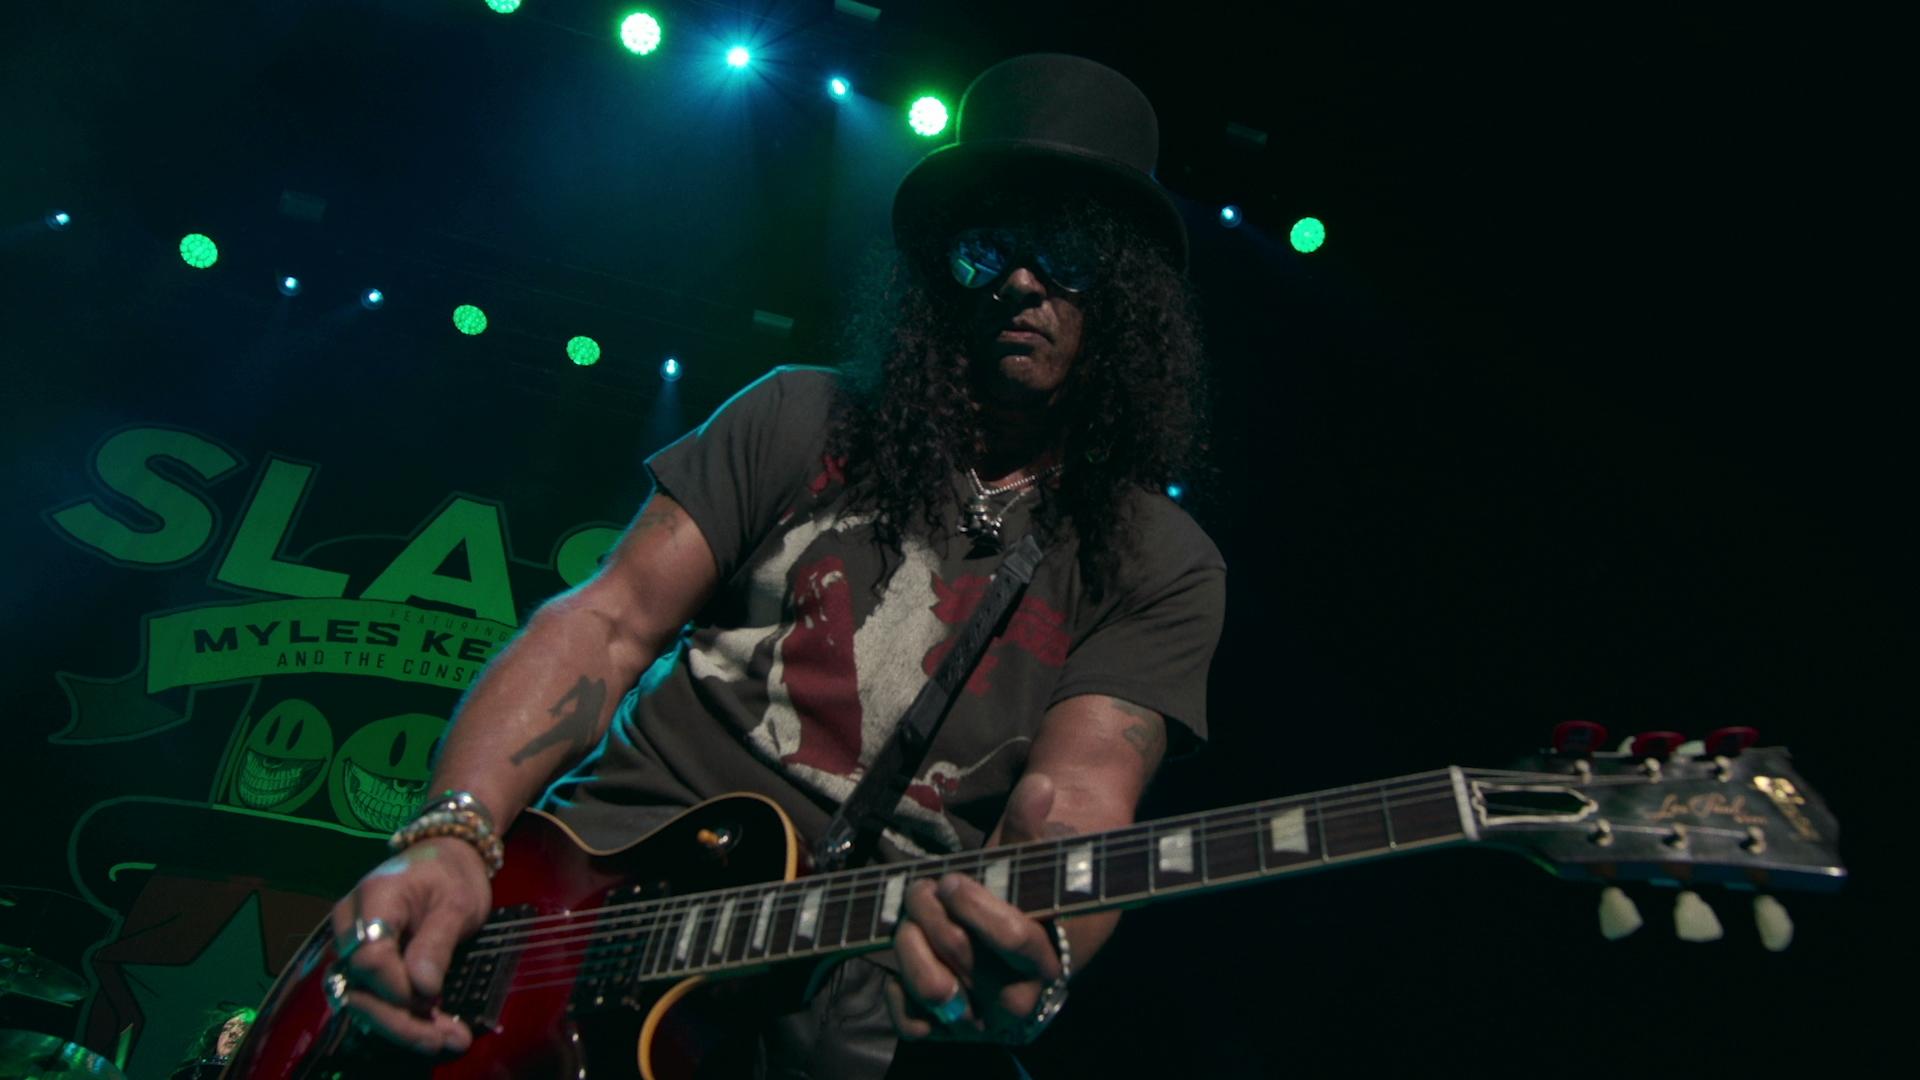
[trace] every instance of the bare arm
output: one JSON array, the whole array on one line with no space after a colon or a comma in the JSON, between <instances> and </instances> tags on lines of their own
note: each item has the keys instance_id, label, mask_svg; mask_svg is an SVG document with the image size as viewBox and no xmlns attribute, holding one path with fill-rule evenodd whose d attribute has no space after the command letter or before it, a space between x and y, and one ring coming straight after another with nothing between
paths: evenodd
<instances>
[{"instance_id":1,"label":"bare arm","mask_svg":"<svg viewBox=\"0 0 1920 1080\"><path fill-rule=\"evenodd\" d=\"M948 874L938 883L918 882L907 891L907 918L896 937L902 982L887 987L896 1027L904 1037L1004 1038L1017 1033L1036 1006L1044 984L1058 975L1060 967L1051 938L1040 924L966 875ZM1048 711L1022 776L987 846L1118 828L1132 823L1140 797L1165 753L1165 723L1159 714L1116 698L1084 694L1059 703ZM1063 920L1076 969L1088 962L1117 928L1118 911ZM966 990L969 1022L939 1030L923 1014ZM907 1006L909 997L920 1006L921 1016Z\"/></svg>"},{"instance_id":2,"label":"bare arm","mask_svg":"<svg viewBox=\"0 0 1920 1080\"><path fill-rule=\"evenodd\" d=\"M508 647L492 660L460 706L435 770L432 791L458 789L472 792L492 813L501 830L556 776L582 759L600 740L618 701L703 604L717 585L717 568L711 551L697 526L674 500L662 493L653 495L594 578L542 606Z\"/></svg>"},{"instance_id":3,"label":"bare arm","mask_svg":"<svg viewBox=\"0 0 1920 1080\"><path fill-rule=\"evenodd\" d=\"M1084 694L1061 702L1051 708L1032 748L1025 772L1045 775L1053 781L1055 796L1040 832L1042 836L1061 836L1106 831L1132 824L1141 797L1164 757L1167 744L1165 720L1152 710L1116 698ZM1113 934L1121 913L1114 911L1078 916L1065 923L1076 966L1086 964ZM1000 843L1007 823L1004 818L988 842L990 846Z\"/></svg>"},{"instance_id":4,"label":"bare arm","mask_svg":"<svg viewBox=\"0 0 1920 1080\"><path fill-rule=\"evenodd\" d=\"M680 505L658 493L646 505L593 579L543 605L509 646L493 659L462 703L441 753L431 790L460 789L475 794L503 830L555 775L584 758L605 732L615 703L706 601L717 584L718 568L705 538ZM433 1007L455 944L478 927L492 901L482 857L461 839L441 837L414 844L370 872L333 910L334 932L344 942L373 919L385 923L391 934L353 951L348 966L353 985L347 1005L369 1029L426 1053L466 1049L472 1034L458 1021Z\"/></svg>"}]
</instances>

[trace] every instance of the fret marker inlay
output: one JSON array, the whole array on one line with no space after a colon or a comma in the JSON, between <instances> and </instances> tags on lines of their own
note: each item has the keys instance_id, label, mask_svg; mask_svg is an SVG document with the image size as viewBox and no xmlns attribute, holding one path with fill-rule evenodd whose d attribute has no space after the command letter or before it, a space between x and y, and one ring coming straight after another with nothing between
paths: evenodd
<instances>
[{"instance_id":1,"label":"fret marker inlay","mask_svg":"<svg viewBox=\"0 0 1920 1080\"><path fill-rule=\"evenodd\" d=\"M1094 891L1093 868L1093 844L1087 843L1067 849L1064 878L1064 888L1066 892L1091 896Z\"/></svg>"},{"instance_id":2,"label":"fret marker inlay","mask_svg":"<svg viewBox=\"0 0 1920 1080\"><path fill-rule=\"evenodd\" d=\"M711 948L711 956L717 958L723 955L739 898L730 896L725 900L717 917Z\"/></svg>"},{"instance_id":3,"label":"fret marker inlay","mask_svg":"<svg viewBox=\"0 0 1920 1080\"><path fill-rule=\"evenodd\" d=\"M760 952L766 950L775 896L774 890L769 890L762 898L755 915L751 930L750 945L753 951Z\"/></svg>"},{"instance_id":4,"label":"fret marker inlay","mask_svg":"<svg viewBox=\"0 0 1920 1080\"><path fill-rule=\"evenodd\" d=\"M1011 859L1002 858L993 861L983 868L982 883L990 894L1003 902L1009 899Z\"/></svg>"},{"instance_id":5,"label":"fret marker inlay","mask_svg":"<svg viewBox=\"0 0 1920 1080\"><path fill-rule=\"evenodd\" d=\"M700 922L701 905L695 904L688 910L683 924L677 937L673 952L673 958L676 963L685 963L689 957L693 940Z\"/></svg>"},{"instance_id":6,"label":"fret marker inlay","mask_svg":"<svg viewBox=\"0 0 1920 1080\"><path fill-rule=\"evenodd\" d=\"M1297 807L1276 813L1271 817L1269 827L1271 848L1274 852L1309 853L1310 845L1306 829L1304 808Z\"/></svg>"},{"instance_id":7,"label":"fret marker inlay","mask_svg":"<svg viewBox=\"0 0 1920 1080\"><path fill-rule=\"evenodd\" d=\"M890 927L898 921L899 912L903 901L906 876L903 872L888 877L885 882L880 915L880 925Z\"/></svg>"},{"instance_id":8,"label":"fret marker inlay","mask_svg":"<svg viewBox=\"0 0 1920 1080\"><path fill-rule=\"evenodd\" d=\"M825 886L816 886L806 891L803 896L794 934L796 940L812 940L815 936L825 890Z\"/></svg>"},{"instance_id":9,"label":"fret marker inlay","mask_svg":"<svg viewBox=\"0 0 1920 1080\"><path fill-rule=\"evenodd\" d=\"M1160 837L1158 842L1159 870L1163 873L1191 874L1194 870L1191 830L1181 829Z\"/></svg>"}]
</instances>

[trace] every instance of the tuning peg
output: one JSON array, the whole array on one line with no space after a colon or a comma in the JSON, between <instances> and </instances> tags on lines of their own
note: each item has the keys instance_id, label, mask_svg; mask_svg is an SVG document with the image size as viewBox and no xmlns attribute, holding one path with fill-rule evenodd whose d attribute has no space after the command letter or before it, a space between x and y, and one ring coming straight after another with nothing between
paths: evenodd
<instances>
[{"instance_id":1,"label":"tuning peg","mask_svg":"<svg viewBox=\"0 0 1920 1080\"><path fill-rule=\"evenodd\" d=\"M1557 754L1586 756L1591 754L1606 742L1608 729L1598 723L1582 720L1569 720L1556 725L1552 734L1552 746Z\"/></svg>"},{"instance_id":2,"label":"tuning peg","mask_svg":"<svg viewBox=\"0 0 1920 1080\"><path fill-rule=\"evenodd\" d=\"M1742 726L1729 726L1713 730L1704 740L1704 754L1711 756L1733 757L1758 742L1758 732L1754 728Z\"/></svg>"},{"instance_id":3,"label":"tuning peg","mask_svg":"<svg viewBox=\"0 0 1920 1080\"><path fill-rule=\"evenodd\" d=\"M1609 941L1617 941L1629 936L1642 927L1643 920L1634 902L1617 886L1609 886L1602 890L1599 908L1599 919L1601 934Z\"/></svg>"},{"instance_id":4,"label":"tuning peg","mask_svg":"<svg viewBox=\"0 0 1920 1080\"><path fill-rule=\"evenodd\" d=\"M1632 757L1640 759L1665 759L1672 755L1685 741L1685 736L1680 733L1671 731L1653 731L1641 733L1633 737L1629 745L1629 752Z\"/></svg>"},{"instance_id":5,"label":"tuning peg","mask_svg":"<svg viewBox=\"0 0 1920 1080\"><path fill-rule=\"evenodd\" d=\"M1769 952L1784 952L1791 943L1794 931L1793 923L1784 906L1771 895L1761 894L1754 898L1754 914L1762 944Z\"/></svg>"},{"instance_id":6,"label":"tuning peg","mask_svg":"<svg viewBox=\"0 0 1920 1080\"><path fill-rule=\"evenodd\" d=\"M1674 921L1676 934L1681 940L1699 943L1715 941L1723 937L1724 931L1712 908L1693 891L1684 889L1678 895L1674 910Z\"/></svg>"}]
</instances>

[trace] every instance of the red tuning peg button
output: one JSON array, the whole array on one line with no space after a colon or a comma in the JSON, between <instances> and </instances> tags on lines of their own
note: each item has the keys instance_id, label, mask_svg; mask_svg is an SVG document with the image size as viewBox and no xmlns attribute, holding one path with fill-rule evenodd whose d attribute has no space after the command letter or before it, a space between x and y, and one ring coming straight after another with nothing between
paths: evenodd
<instances>
[{"instance_id":1,"label":"red tuning peg button","mask_svg":"<svg viewBox=\"0 0 1920 1080\"><path fill-rule=\"evenodd\" d=\"M1707 755L1731 757L1754 745L1758 739L1758 733L1754 728L1742 726L1730 726L1716 729L1705 738L1704 745Z\"/></svg>"},{"instance_id":2,"label":"red tuning peg button","mask_svg":"<svg viewBox=\"0 0 1920 1080\"><path fill-rule=\"evenodd\" d=\"M1634 737L1630 745L1630 755L1637 759L1655 758L1665 760L1685 741L1685 736L1678 732L1666 731L1654 731L1639 734Z\"/></svg>"},{"instance_id":3,"label":"red tuning peg button","mask_svg":"<svg viewBox=\"0 0 1920 1080\"><path fill-rule=\"evenodd\" d=\"M1606 728L1598 723L1582 720L1569 720L1556 725L1552 734L1552 745L1556 753L1583 756L1590 755L1606 744L1608 732Z\"/></svg>"}]
</instances>

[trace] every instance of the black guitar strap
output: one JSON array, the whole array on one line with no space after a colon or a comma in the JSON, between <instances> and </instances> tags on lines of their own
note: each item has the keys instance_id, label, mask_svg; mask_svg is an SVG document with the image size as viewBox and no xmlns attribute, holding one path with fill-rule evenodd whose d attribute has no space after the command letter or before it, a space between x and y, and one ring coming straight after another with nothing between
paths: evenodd
<instances>
[{"instance_id":1,"label":"black guitar strap","mask_svg":"<svg viewBox=\"0 0 1920 1080\"><path fill-rule=\"evenodd\" d=\"M872 857L888 818L919 768L959 689L971 675L992 636L1024 590L1044 555L1031 533L1007 555L954 644L915 699L852 792L828 826L815 853L815 871L831 871L862 864Z\"/></svg>"}]
</instances>

